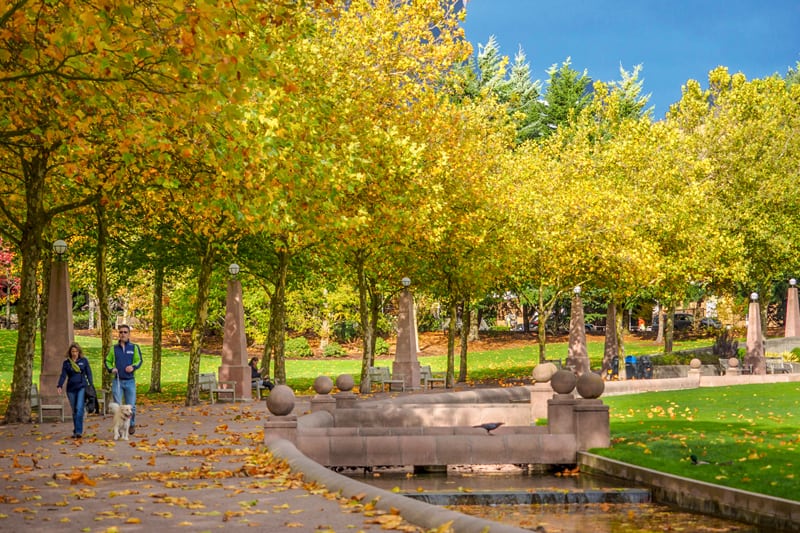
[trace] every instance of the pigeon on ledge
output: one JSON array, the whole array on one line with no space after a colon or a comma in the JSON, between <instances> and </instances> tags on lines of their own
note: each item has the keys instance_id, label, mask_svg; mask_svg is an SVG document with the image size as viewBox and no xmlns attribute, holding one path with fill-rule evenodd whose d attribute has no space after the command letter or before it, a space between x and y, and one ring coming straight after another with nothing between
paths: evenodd
<instances>
[{"instance_id":1,"label":"pigeon on ledge","mask_svg":"<svg viewBox=\"0 0 800 533\"><path fill-rule=\"evenodd\" d=\"M495 422L491 423L486 423L478 425L472 426L475 428L482 428L486 430L488 435L489 433L491 436L491 431L492 431L505 424L502 422Z\"/></svg>"}]
</instances>

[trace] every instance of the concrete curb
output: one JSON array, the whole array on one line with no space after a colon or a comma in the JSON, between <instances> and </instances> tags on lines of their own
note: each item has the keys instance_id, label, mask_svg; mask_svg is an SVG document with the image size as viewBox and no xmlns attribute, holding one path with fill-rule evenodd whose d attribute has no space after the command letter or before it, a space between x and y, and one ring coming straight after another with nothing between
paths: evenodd
<instances>
[{"instance_id":1,"label":"concrete curb","mask_svg":"<svg viewBox=\"0 0 800 533\"><path fill-rule=\"evenodd\" d=\"M599 473L627 480L649 488L654 502L675 505L692 511L726 518L780 531L800 531L800 501L793 501L694 480L624 463L586 452L578 452L578 463L582 471L590 473Z\"/></svg>"},{"instance_id":2,"label":"concrete curb","mask_svg":"<svg viewBox=\"0 0 800 533\"><path fill-rule=\"evenodd\" d=\"M284 439L268 440L265 444L275 457L285 460L293 470L303 473L305 479L324 485L329 491L338 492L345 497L363 496L364 501L374 501L377 508L386 511L397 509L405 520L415 525L429 529L435 529L451 521L452 530L462 533L520 533L528 530L514 527L466 515L414 500L382 489L376 488L336 473L313 461L304 455L290 442Z\"/></svg>"}]
</instances>

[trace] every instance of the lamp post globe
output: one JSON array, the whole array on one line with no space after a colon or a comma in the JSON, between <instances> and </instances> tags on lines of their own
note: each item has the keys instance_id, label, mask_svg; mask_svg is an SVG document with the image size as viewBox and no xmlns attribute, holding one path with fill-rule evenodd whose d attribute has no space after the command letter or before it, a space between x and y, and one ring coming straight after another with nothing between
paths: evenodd
<instances>
[{"instance_id":1,"label":"lamp post globe","mask_svg":"<svg viewBox=\"0 0 800 533\"><path fill-rule=\"evenodd\" d=\"M54 242L52 246L53 250L59 257L66 253L67 249L67 243L63 240L59 239Z\"/></svg>"}]
</instances>

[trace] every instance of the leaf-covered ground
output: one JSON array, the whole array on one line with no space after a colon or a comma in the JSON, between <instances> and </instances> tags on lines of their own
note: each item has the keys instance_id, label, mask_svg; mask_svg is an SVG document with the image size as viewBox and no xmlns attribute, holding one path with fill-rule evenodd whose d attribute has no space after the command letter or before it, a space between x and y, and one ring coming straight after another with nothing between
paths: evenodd
<instances>
[{"instance_id":1,"label":"leaf-covered ground","mask_svg":"<svg viewBox=\"0 0 800 533\"><path fill-rule=\"evenodd\" d=\"M237 527L254 527L270 531L421 531L403 520L400 514L376 510L372 502L344 499L312 483L308 483L270 455L261 445L267 412L263 403L191 407L157 404L141 405L137 414L137 432L128 442L111 440L111 417L89 416L83 440L71 439L72 421L0 426L0 531L23 531L27 528L96 532L163 530L209 531Z\"/></svg>"}]
</instances>

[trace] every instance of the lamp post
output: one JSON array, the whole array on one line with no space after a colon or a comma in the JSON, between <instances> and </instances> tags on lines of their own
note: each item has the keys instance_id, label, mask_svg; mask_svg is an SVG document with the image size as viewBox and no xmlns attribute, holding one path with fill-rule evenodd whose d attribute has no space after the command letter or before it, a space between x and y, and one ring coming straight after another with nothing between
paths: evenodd
<instances>
[{"instance_id":1,"label":"lamp post","mask_svg":"<svg viewBox=\"0 0 800 533\"><path fill-rule=\"evenodd\" d=\"M790 286L787 293L787 302L785 322L785 337L795 337L800 335L800 304L798 300L798 290L796 286L797 280L793 278L789 280Z\"/></svg>"},{"instance_id":2,"label":"lamp post","mask_svg":"<svg viewBox=\"0 0 800 533\"><path fill-rule=\"evenodd\" d=\"M566 362L566 366L574 371L579 376L589 372L590 368L586 338L584 312L581 297L581 286L576 286L573 290L569 334L568 354Z\"/></svg>"},{"instance_id":3,"label":"lamp post","mask_svg":"<svg viewBox=\"0 0 800 533\"><path fill-rule=\"evenodd\" d=\"M417 357L418 347L418 340L413 296L409 288L411 284L410 278L404 277L401 281L403 288L400 293L399 298L398 327L396 353L392 371L393 379L404 379L406 390L418 390L420 386L420 365Z\"/></svg>"},{"instance_id":4,"label":"lamp post","mask_svg":"<svg viewBox=\"0 0 800 533\"><path fill-rule=\"evenodd\" d=\"M61 367L69 346L74 340L74 330L72 308L72 299L69 280L68 265L66 254L68 247L66 242L60 239L53 243L52 248L56 258L51 264L51 270L48 294L47 320L44 341L39 388L43 393L54 389L61 372Z\"/></svg>"},{"instance_id":5,"label":"lamp post","mask_svg":"<svg viewBox=\"0 0 800 533\"><path fill-rule=\"evenodd\" d=\"M227 268L230 275L227 285L225 323L222 350L222 363L218 370L218 378L220 382L235 381L236 397L246 401L252 399L251 372L247 362L247 344L244 323L244 313L242 297L242 288L238 276L240 269L239 264L233 263Z\"/></svg>"}]
</instances>

